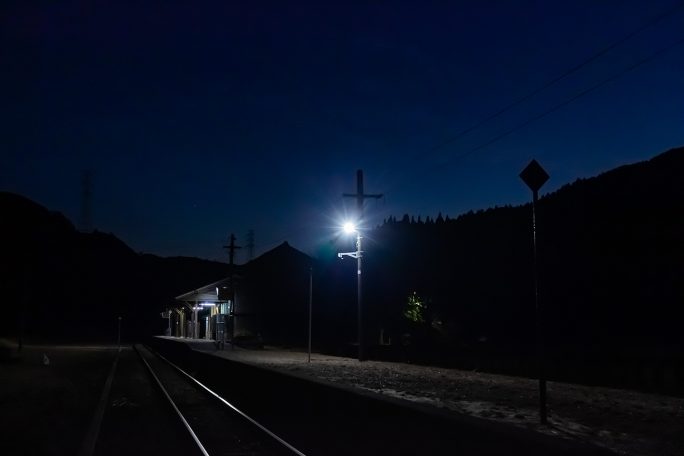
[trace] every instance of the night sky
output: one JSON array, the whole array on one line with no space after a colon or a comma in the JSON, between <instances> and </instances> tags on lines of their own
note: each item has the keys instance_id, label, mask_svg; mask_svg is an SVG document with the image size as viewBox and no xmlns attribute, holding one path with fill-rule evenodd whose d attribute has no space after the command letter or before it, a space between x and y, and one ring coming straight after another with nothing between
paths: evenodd
<instances>
[{"instance_id":1,"label":"night sky","mask_svg":"<svg viewBox=\"0 0 684 456\"><path fill-rule=\"evenodd\" d=\"M82 171L92 170L92 223L97 230L114 233L137 251L225 260L225 239L233 231L244 246L246 230L254 228L257 254L285 240L309 254L334 236L338 218L355 203L340 194L355 192L355 170L364 169L367 192L386 194L383 200L367 202L372 224L388 216L457 214L497 205L524 203L531 195L517 175L533 157L552 175L542 193L627 163L643 160L684 142L684 7L672 9L682 2L641 0L400 2L267 2L85 1L71 2L3 1L0 7L0 189L24 195L80 224ZM638 30L642 30L555 84L477 128L472 127Z\"/></svg>"}]
</instances>

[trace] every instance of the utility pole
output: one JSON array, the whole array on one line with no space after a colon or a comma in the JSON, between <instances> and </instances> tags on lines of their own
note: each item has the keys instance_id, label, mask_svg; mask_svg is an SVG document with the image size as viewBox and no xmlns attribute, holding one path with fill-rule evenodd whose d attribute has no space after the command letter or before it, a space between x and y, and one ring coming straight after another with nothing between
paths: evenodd
<instances>
[{"instance_id":1,"label":"utility pole","mask_svg":"<svg viewBox=\"0 0 684 456\"><path fill-rule=\"evenodd\" d=\"M229 244L225 246L223 246L223 248L228 250L229 258L229 266L231 270L231 275L234 264L235 250L243 248L240 246L235 245L236 238L234 234L231 233L230 237L229 238Z\"/></svg>"},{"instance_id":2,"label":"utility pole","mask_svg":"<svg viewBox=\"0 0 684 456\"><path fill-rule=\"evenodd\" d=\"M228 245L222 247L228 250L229 256L229 279L230 287L231 305L230 309L231 321L231 347L234 351L235 319L235 296L234 269L234 264L235 250L243 248L235 244L236 239L235 235L231 233Z\"/></svg>"},{"instance_id":3,"label":"utility pole","mask_svg":"<svg viewBox=\"0 0 684 456\"><path fill-rule=\"evenodd\" d=\"M365 357L363 339L362 296L362 261L361 238L362 240L361 230L364 222L363 217L363 208L365 199L378 199L382 197L382 194L368 194L364 193L363 171L359 169L357 172L357 192L353 194L344 193L343 197L355 198L357 202L356 226L357 234L357 253L356 257L357 261L357 322L358 326L357 330L358 346L359 349L358 356L359 361L364 361Z\"/></svg>"}]
</instances>

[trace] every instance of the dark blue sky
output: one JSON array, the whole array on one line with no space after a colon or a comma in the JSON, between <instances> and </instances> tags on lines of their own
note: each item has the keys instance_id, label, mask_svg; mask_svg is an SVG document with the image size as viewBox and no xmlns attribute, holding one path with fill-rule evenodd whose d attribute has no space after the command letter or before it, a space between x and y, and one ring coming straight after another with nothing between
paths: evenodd
<instances>
[{"instance_id":1,"label":"dark blue sky","mask_svg":"<svg viewBox=\"0 0 684 456\"><path fill-rule=\"evenodd\" d=\"M684 8L680 8L555 85L455 141L443 143L678 5L678 1L470 1L454 2L266 2L200 2L150 1L48 2L4 1L0 7L0 149L2 153L0 189L20 193L79 222L81 172L93 169L92 217L95 228L116 234L136 250L164 255L185 255L224 260L223 244L231 231L241 244L249 227L256 231L257 254L284 240L309 253L334 235L336 219L352 201L343 201L341 193L355 191L355 169L365 170L367 191L385 193L385 200L367 204L376 222L390 215L457 215L468 210L525 202L530 196L517 174L534 156L552 175L543 192L623 164L641 160L684 143L684 45L680 44L545 117L522 128L518 126L684 38ZM486 143L513 128L514 132L480 149Z\"/></svg>"}]
</instances>

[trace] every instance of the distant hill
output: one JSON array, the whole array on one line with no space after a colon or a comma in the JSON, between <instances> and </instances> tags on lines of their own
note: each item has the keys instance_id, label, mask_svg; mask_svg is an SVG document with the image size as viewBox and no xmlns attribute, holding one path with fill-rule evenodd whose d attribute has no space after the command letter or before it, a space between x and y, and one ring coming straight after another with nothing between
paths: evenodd
<instances>
[{"instance_id":1,"label":"distant hill","mask_svg":"<svg viewBox=\"0 0 684 456\"><path fill-rule=\"evenodd\" d=\"M681 353L684 342L681 326L684 316L684 148L675 148L644 162L618 168L588 179L581 179L541 198L537 216L540 268L540 297L545 309L547 340L556 352L664 353L674 350ZM532 271L531 205L511 206L470 212L450 220L442 218L411 223L411 217L391 218L367 235L364 278L364 298L367 322L367 340L377 341L381 328L395 340L408 332L420 333L432 354L447 346L452 354L469 346L502 351L532 351L535 320ZM355 282L350 263L333 259L328 262L331 271L326 279L333 287L328 294L326 307L346 314L347 340L354 340L354 295L349 289ZM423 327L408 323L403 314L408 297L414 290L427 305Z\"/></svg>"},{"instance_id":2,"label":"distant hill","mask_svg":"<svg viewBox=\"0 0 684 456\"><path fill-rule=\"evenodd\" d=\"M547 340L555 352L582 356L599 351L614 354L682 352L684 333L680 329L684 314L684 148L677 148L640 163L621 167L588 179L581 179L541 198L537 215L540 270L540 297L545 309ZM394 216L366 236L363 282L366 341L376 344L381 331L398 345L404 334L411 333L414 347L422 345L424 353L444 359L471 349L519 353L533 350L535 316L532 290L531 209L529 204L493 208L464 214L454 219L442 218L412 223L408 214L398 221ZM16 194L0 192L1 304L0 335L15 334L22 325L32 337L114 338L117 316L122 315L129 338L162 331L164 323L157 314L175 301L174 296L228 276L227 264L189 258L164 258L136 253L110 233L79 233L66 218ZM332 249L314 265L314 335L317 344L340 345L356 340L356 277L354 261L336 259ZM285 244L247 265L252 278L249 284L263 299L273 303L307 302L307 260ZM415 292L427 306L422 324L411 323L403 316L409 294ZM295 284L280 270L299 275Z\"/></svg>"},{"instance_id":3,"label":"distant hill","mask_svg":"<svg viewBox=\"0 0 684 456\"><path fill-rule=\"evenodd\" d=\"M3 215L0 227L0 248L3 252L0 262L1 285L0 292L3 317L0 321L0 335L15 335L23 324L25 334L33 338L74 340L83 339L115 340L117 316L123 316L123 335L131 339L158 332L165 326L158 313L174 303L173 297L182 292L225 276L227 269L225 264L192 258L164 258L136 253L114 235L99 232L81 233L61 214L53 212L22 196L0 191L0 211Z\"/></svg>"}]
</instances>

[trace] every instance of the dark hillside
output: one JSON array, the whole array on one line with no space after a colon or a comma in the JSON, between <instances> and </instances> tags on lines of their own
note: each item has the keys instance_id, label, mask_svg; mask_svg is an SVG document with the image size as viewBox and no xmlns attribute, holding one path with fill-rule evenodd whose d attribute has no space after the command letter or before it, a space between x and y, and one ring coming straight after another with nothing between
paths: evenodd
<instances>
[{"instance_id":1,"label":"dark hillside","mask_svg":"<svg viewBox=\"0 0 684 456\"><path fill-rule=\"evenodd\" d=\"M636 363L647 359L656 365L681 366L684 336L679 326L684 317L684 240L684 148L676 148L645 162L621 167L589 179L581 179L541 198L537 214L540 267L540 296L546 312L546 335L551 357L591 364L624 358ZM531 204L515 207L500 207L464 214L455 219L414 220L406 214L401 220L391 218L367 235L364 283L367 325L366 339L377 345L381 329L392 334L395 342L394 356L446 363L468 363L472 366L486 366L485 357L500 359L495 365L531 372L533 368L535 318L532 281ZM428 305L423 314L424 322L411 322L402 314L413 291ZM346 276L350 286L355 279L342 262L330 260L331 277ZM352 318L354 297L341 283L329 296L346 296L348 313ZM555 371L567 377L577 366L566 362ZM349 325L346 340L355 340L354 325ZM329 308L344 308L342 303L330 304Z\"/></svg>"},{"instance_id":2,"label":"dark hillside","mask_svg":"<svg viewBox=\"0 0 684 456\"><path fill-rule=\"evenodd\" d=\"M124 336L131 339L162 331L163 323L158 313L173 303L173 298L183 292L224 276L226 272L226 265L192 258L161 258L150 255L138 255L114 235L99 232L79 233L67 219L21 196L0 191L0 210L4 214L0 228L0 247L3 252L0 262L0 271L2 275L0 304L4 314L0 324L0 335L17 336L22 330L29 339L92 340L116 340L117 317L122 315Z\"/></svg>"}]
</instances>

